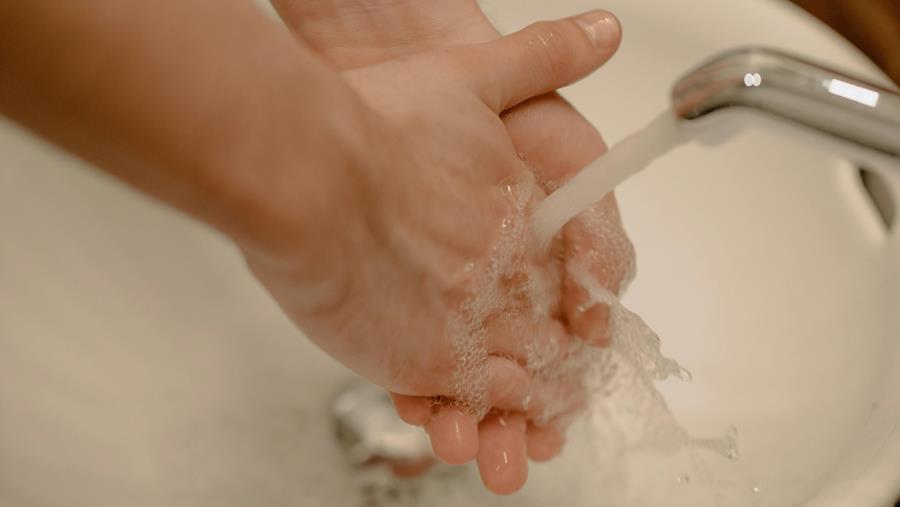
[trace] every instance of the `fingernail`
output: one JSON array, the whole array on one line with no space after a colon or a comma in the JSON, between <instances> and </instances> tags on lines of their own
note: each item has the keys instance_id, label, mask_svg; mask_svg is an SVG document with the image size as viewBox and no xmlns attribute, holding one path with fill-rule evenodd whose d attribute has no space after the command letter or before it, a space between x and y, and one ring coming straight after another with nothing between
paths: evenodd
<instances>
[{"instance_id":1,"label":"fingernail","mask_svg":"<svg viewBox=\"0 0 900 507\"><path fill-rule=\"evenodd\" d=\"M583 14L575 18L575 22L583 29L594 47L599 49L612 47L617 45L619 41L621 29L617 18L607 11L598 10Z\"/></svg>"}]
</instances>

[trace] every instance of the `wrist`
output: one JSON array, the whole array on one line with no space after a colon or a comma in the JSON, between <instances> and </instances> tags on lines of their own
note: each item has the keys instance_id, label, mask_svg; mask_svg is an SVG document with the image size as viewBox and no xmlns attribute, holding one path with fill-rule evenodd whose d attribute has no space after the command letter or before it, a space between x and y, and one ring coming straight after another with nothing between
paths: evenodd
<instances>
[{"instance_id":1,"label":"wrist","mask_svg":"<svg viewBox=\"0 0 900 507\"><path fill-rule=\"evenodd\" d=\"M211 198L217 209L214 225L234 240L250 261L272 269L294 271L300 276L313 278L333 271L334 251L347 249L351 246L336 244L351 236L336 233L357 227L360 195L366 188L358 173L367 130L362 126L368 113L358 97L338 78L314 100L292 94L261 110L252 111L232 141L220 143L228 148L212 155L208 163Z\"/></svg>"}]
</instances>

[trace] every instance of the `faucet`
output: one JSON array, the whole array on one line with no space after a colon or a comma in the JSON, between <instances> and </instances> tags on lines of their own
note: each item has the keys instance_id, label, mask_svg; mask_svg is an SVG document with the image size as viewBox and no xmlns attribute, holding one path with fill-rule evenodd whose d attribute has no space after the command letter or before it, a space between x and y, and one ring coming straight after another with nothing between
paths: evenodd
<instances>
[{"instance_id":1,"label":"faucet","mask_svg":"<svg viewBox=\"0 0 900 507\"><path fill-rule=\"evenodd\" d=\"M654 160L688 140L709 144L719 144L729 139L745 127L754 126L785 132L795 138L804 138L845 156L859 167L884 176L883 180L900 177L900 94L888 89L776 50L750 47L721 53L677 81L672 90L671 107L645 128L622 140L542 201L532 214L532 225L537 236L545 245L566 222ZM875 202L887 223L893 220L893 212ZM870 194L888 195L886 190ZM865 185L867 180L868 172L863 172Z\"/></svg>"},{"instance_id":2,"label":"faucet","mask_svg":"<svg viewBox=\"0 0 900 507\"><path fill-rule=\"evenodd\" d=\"M816 142L847 157L860 166L879 171L900 170L900 94L893 91L777 50L751 47L732 50L717 55L676 82L672 91L672 108L682 127L696 140L712 144L720 143L747 125L760 125Z\"/></svg>"}]
</instances>

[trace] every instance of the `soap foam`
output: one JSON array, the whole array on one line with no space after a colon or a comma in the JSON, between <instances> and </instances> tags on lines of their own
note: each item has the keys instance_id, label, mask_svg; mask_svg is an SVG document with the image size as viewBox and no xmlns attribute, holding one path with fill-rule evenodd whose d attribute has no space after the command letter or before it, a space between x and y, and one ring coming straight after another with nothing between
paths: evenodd
<instances>
[{"instance_id":1,"label":"soap foam","mask_svg":"<svg viewBox=\"0 0 900 507\"><path fill-rule=\"evenodd\" d=\"M484 265L469 264L474 287L449 326L457 357L455 400L480 417L490 409L487 397L488 332L483 324L490 319L518 322L531 317L535 326L554 314L560 281L533 267L529 259L538 251L549 252L552 238L575 216L573 225L597 240L585 255L575 255L580 263L556 258L558 278L567 276L587 292L589 299L583 308L604 304L609 308L611 336L609 347L595 347L573 335L564 340L537 340L524 328L521 334L527 369L537 385L568 385L573 388L547 401L544 411L535 418L538 424L563 421L568 424L574 405L581 405L594 437L595 447L600 462L614 467L629 449L652 449L664 452L705 449L734 460L738 458L736 429L720 439L700 439L691 437L676 420L655 383L674 377L688 382L692 375L676 361L661 354L659 337L641 318L623 305L619 298L636 271L630 243L622 233L619 216L612 202L600 202L615 186L685 140L672 113L667 111L642 131L624 140L540 203L533 215L529 215L531 198L528 182L507 187L513 211L503 222L489 262ZM509 283L511 279L525 280L515 288L524 305L509 305ZM622 280L616 292L603 285L603 280Z\"/></svg>"}]
</instances>

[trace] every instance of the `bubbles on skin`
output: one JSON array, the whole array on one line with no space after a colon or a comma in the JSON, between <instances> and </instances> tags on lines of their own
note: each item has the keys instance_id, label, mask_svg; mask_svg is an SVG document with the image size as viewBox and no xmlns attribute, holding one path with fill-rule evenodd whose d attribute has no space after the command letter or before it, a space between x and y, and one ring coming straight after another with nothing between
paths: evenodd
<instances>
[{"instance_id":1,"label":"bubbles on skin","mask_svg":"<svg viewBox=\"0 0 900 507\"><path fill-rule=\"evenodd\" d=\"M528 233L528 222L526 218L526 206L531 196L525 184L507 184L503 188L512 205L512 214L502 219L499 229L499 236L491 250L491 255L485 266L470 260L463 268L472 279L472 288L459 309L448 321L447 333L451 337L456 358L454 377L455 403L464 407L481 419L490 409L487 397L489 371L487 367L488 352L485 324L489 318L509 318L515 315L495 315L503 310L508 296L505 282L524 270L526 253L520 245L527 244L522 240Z\"/></svg>"},{"instance_id":2,"label":"bubbles on skin","mask_svg":"<svg viewBox=\"0 0 900 507\"><path fill-rule=\"evenodd\" d=\"M620 220L615 208L599 203L579 217L580 226L593 237L603 238L605 242L594 249L578 252L581 263L567 266L567 273L589 296L580 309L586 311L596 305L608 306L612 341L606 348L593 347L574 336L562 343L554 339L536 339L527 332L521 332L525 366L537 385L567 385L572 389L540 401L544 411L534 417L534 423L542 425L565 413L568 419L573 405L583 406L581 413L590 426L595 452L601 463L616 465L630 449L651 449L667 453L684 448L706 450L732 460L739 459L736 429L730 428L723 438L694 438L687 433L674 417L655 383L673 377L687 382L692 379L690 372L676 361L661 354L659 336L637 315L622 304L619 298L636 272L632 245L622 233ZM553 283L529 264L530 249L536 244L531 232L528 205L532 197L526 184L510 184L500 188L512 203L510 215L502 218L498 225L498 237L487 262L467 262L463 268L472 280L472 287L460 309L450 320L448 331L452 338L457 361L455 373L456 402L480 418L488 413L488 338L484 325L489 318L513 320L530 315L536 318L552 315L558 294L552 293ZM508 280L524 275L526 281L520 285L526 308L517 310L508 310ZM602 285L601 280L622 280L615 292ZM526 405L531 405L540 393L527 395ZM690 483L690 475L684 474L678 482Z\"/></svg>"},{"instance_id":3,"label":"bubbles on skin","mask_svg":"<svg viewBox=\"0 0 900 507\"><path fill-rule=\"evenodd\" d=\"M573 226L581 229L592 238L600 238L604 240L586 252L581 252L581 247L577 242L572 246L575 252L583 255L584 264L581 268L592 273L594 279L618 283L616 296L621 297L625 292L636 274L636 258L633 245L623 231L621 219L609 195L602 201L594 204L573 220Z\"/></svg>"}]
</instances>

